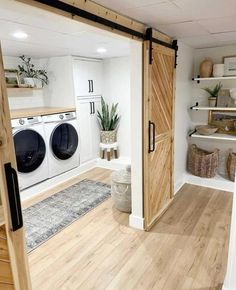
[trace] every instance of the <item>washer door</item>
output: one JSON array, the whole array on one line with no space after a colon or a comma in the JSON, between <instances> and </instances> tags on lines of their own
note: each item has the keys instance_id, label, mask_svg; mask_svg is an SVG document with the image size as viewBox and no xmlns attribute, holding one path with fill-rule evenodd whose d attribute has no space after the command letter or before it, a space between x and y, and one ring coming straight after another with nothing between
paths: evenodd
<instances>
[{"instance_id":1,"label":"washer door","mask_svg":"<svg viewBox=\"0 0 236 290\"><path fill-rule=\"evenodd\" d=\"M17 166L18 171L22 173L29 173L37 169L42 163L45 157L46 153L46 148L45 143L41 135L37 132L33 130L29 129L25 129L25 130L20 131L15 134L13 139L14 139L15 150L16 154Z\"/></svg>"},{"instance_id":2,"label":"washer door","mask_svg":"<svg viewBox=\"0 0 236 290\"><path fill-rule=\"evenodd\" d=\"M78 135L76 129L72 125L67 123L63 123L63 124L58 125L54 130L51 136L51 145L52 151L55 157L61 160L66 160L72 157L74 154L78 146Z\"/></svg>"}]
</instances>

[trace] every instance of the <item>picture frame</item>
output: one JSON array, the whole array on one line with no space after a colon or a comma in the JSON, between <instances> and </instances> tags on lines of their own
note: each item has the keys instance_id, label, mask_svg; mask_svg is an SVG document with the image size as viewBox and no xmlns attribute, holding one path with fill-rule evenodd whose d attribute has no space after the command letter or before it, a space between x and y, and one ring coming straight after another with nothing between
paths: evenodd
<instances>
[{"instance_id":1,"label":"picture frame","mask_svg":"<svg viewBox=\"0 0 236 290\"><path fill-rule=\"evenodd\" d=\"M225 56L224 58L223 56L224 68L224 76L236 76L236 56Z\"/></svg>"},{"instance_id":2,"label":"picture frame","mask_svg":"<svg viewBox=\"0 0 236 290\"><path fill-rule=\"evenodd\" d=\"M20 82L19 81L19 75L18 70L14 69L5 69L4 71L5 75L6 85L8 88L17 87L19 87Z\"/></svg>"},{"instance_id":3,"label":"picture frame","mask_svg":"<svg viewBox=\"0 0 236 290\"><path fill-rule=\"evenodd\" d=\"M228 111L230 110L224 111L210 110L209 112L208 119L208 123L209 125L217 127L218 129L216 133L227 134L232 135L236 135L236 111Z\"/></svg>"}]
</instances>

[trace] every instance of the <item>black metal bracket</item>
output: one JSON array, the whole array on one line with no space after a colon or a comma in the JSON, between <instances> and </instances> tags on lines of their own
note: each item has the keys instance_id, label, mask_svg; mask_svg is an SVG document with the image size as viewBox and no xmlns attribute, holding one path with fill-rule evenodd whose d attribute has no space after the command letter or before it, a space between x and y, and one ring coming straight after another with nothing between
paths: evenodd
<instances>
[{"instance_id":1,"label":"black metal bracket","mask_svg":"<svg viewBox=\"0 0 236 290\"><path fill-rule=\"evenodd\" d=\"M194 107L195 108L199 106L199 103L197 101L196 104L190 107L190 108L192 111Z\"/></svg>"},{"instance_id":2,"label":"black metal bracket","mask_svg":"<svg viewBox=\"0 0 236 290\"><path fill-rule=\"evenodd\" d=\"M177 40L173 40L172 45L172 47L175 51L175 62L174 66L176 69L177 65L177 60L178 54L177 56L178 48L178 41Z\"/></svg>"},{"instance_id":3,"label":"black metal bracket","mask_svg":"<svg viewBox=\"0 0 236 290\"><path fill-rule=\"evenodd\" d=\"M11 163L7 163L4 165L8 194L8 198L9 202L11 219L12 227L12 231L15 231L23 227L23 222L21 206L20 197L17 174L14 168L12 168Z\"/></svg>"},{"instance_id":4,"label":"black metal bracket","mask_svg":"<svg viewBox=\"0 0 236 290\"><path fill-rule=\"evenodd\" d=\"M198 85L200 82L200 80L197 80ZM197 78L200 78L200 75L198 75ZM195 78L192 78L193 81L195 81Z\"/></svg>"},{"instance_id":5,"label":"black metal bracket","mask_svg":"<svg viewBox=\"0 0 236 290\"><path fill-rule=\"evenodd\" d=\"M195 130L189 133L189 137L190 137L195 133L197 132L196 128Z\"/></svg>"},{"instance_id":6,"label":"black metal bracket","mask_svg":"<svg viewBox=\"0 0 236 290\"><path fill-rule=\"evenodd\" d=\"M148 42L149 40L149 64L152 64L152 49L153 51L152 42L152 38L153 40L152 33L152 28L147 28L146 33L146 38L145 38Z\"/></svg>"}]
</instances>

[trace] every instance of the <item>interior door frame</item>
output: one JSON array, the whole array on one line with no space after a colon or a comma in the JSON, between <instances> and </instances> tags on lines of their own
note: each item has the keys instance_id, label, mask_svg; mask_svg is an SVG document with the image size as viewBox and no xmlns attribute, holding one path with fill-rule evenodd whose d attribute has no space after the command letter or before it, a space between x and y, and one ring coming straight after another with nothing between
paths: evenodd
<instances>
[{"instance_id":1,"label":"interior door frame","mask_svg":"<svg viewBox=\"0 0 236 290\"><path fill-rule=\"evenodd\" d=\"M5 168L6 163L15 173L16 171L16 160L12 134L10 113L8 101L6 85L3 62L1 47L0 45L0 66L1 80L0 103L0 176L0 195L3 208L4 217L10 261L13 277L14 287L18 290L28 290L32 289L29 271L28 259L26 249L26 245L24 227L20 227L13 230L13 223L9 200L9 196L15 196L13 192L8 192L7 178ZM17 183L16 179L14 183Z\"/></svg>"},{"instance_id":2,"label":"interior door frame","mask_svg":"<svg viewBox=\"0 0 236 290\"><path fill-rule=\"evenodd\" d=\"M146 34L146 40L143 45L143 198L144 230L149 231L152 227L165 212L173 201L174 191L174 139L175 117L175 101L176 77L177 55L178 48L177 41L173 40L172 44L156 43L152 36L152 28L148 28ZM171 197L168 203L161 209L159 213L151 224L148 223L149 205L149 197L150 187L148 170L149 166L149 160L148 156L150 152L149 151L149 147L150 129L149 124L151 112L150 100L151 84L151 76L152 54L154 44L161 46L174 50L175 58L174 62L173 77L173 93L172 124L172 145L171 162L172 166L171 171Z\"/></svg>"}]
</instances>

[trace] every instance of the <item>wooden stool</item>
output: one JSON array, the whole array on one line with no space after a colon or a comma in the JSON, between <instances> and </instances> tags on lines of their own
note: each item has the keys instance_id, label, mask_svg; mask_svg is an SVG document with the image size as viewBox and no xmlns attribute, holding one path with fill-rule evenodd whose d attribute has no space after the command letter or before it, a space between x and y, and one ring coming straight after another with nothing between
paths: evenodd
<instances>
[{"instance_id":1,"label":"wooden stool","mask_svg":"<svg viewBox=\"0 0 236 290\"><path fill-rule=\"evenodd\" d=\"M105 153L106 151L107 160L110 161L111 159L111 151L115 152L114 153L114 156L117 160L118 156L118 143L116 142L114 143L110 143L108 144L104 143L100 143L101 154L101 158L104 159L105 157Z\"/></svg>"}]
</instances>

